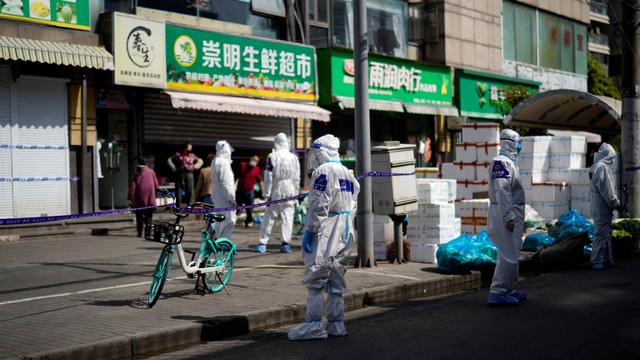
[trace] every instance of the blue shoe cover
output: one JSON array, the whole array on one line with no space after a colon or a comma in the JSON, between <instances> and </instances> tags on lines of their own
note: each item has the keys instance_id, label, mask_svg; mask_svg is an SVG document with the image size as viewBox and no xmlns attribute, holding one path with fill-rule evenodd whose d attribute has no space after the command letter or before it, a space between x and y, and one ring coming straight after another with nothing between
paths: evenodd
<instances>
[{"instance_id":1,"label":"blue shoe cover","mask_svg":"<svg viewBox=\"0 0 640 360\"><path fill-rule=\"evenodd\" d=\"M518 301L522 301L527 299L527 294L524 292L515 290L509 295L512 297L518 300Z\"/></svg>"},{"instance_id":2,"label":"blue shoe cover","mask_svg":"<svg viewBox=\"0 0 640 360\"><path fill-rule=\"evenodd\" d=\"M591 269L598 270L602 270L604 267L603 263L599 262L595 262L597 263L593 263L591 267L593 268Z\"/></svg>"},{"instance_id":3,"label":"blue shoe cover","mask_svg":"<svg viewBox=\"0 0 640 360\"><path fill-rule=\"evenodd\" d=\"M282 244L280 250L281 253L291 253L291 249L289 244Z\"/></svg>"},{"instance_id":4,"label":"blue shoe cover","mask_svg":"<svg viewBox=\"0 0 640 360\"><path fill-rule=\"evenodd\" d=\"M516 305L520 302L516 298L509 295L499 295L491 293L490 293L489 297L487 301L487 304L491 306L511 306Z\"/></svg>"},{"instance_id":5,"label":"blue shoe cover","mask_svg":"<svg viewBox=\"0 0 640 360\"><path fill-rule=\"evenodd\" d=\"M260 244L256 246L255 252L260 253L265 253L266 251L266 245L262 244Z\"/></svg>"}]
</instances>

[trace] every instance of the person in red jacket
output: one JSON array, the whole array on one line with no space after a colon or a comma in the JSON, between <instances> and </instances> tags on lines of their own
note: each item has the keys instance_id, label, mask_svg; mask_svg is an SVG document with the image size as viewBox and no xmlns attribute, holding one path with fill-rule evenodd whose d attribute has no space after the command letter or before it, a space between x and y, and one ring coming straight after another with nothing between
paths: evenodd
<instances>
[{"instance_id":1,"label":"person in red jacket","mask_svg":"<svg viewBox=\"0 0 640 360\"><path fill-rule=\"evenodd\" d=\"M155 172L151 169L147 167L145 159L141 157L137 157L137 167L134 173L130 184L128 196L129 204L135 208L144 208L135 211L136 216L137 236L141 238L142 234L143 226L152 222L152 217L155 210L156 202L156 189L159 185Z\"/></svg>"}]
</instances>

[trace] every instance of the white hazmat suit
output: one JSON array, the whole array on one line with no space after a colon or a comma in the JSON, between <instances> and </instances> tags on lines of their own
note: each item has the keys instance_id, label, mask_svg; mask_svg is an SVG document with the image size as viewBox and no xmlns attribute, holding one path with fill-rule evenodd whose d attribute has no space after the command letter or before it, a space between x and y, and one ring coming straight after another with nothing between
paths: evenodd
<instances>
[{"instance_id":1,"label":"white hazmat suit","mask_svg":"<svg viewBox=\"0 0 640 360\"><path fill-rule=\"evenodd\" d=\"M314 169L311 181L312 187L309 193L309 210L307 216L302 246L302 257L305 264L303 283L308 290L308 295L305 322L289 330L288 335L289 340L303 340L325 338L329 336L346 336L347 332L343 323L344 307L343 295L347 290L344 278L347 268L351 251L355 243L355 234L353 224L360 187L354 176L339 162L339 139L330 134L317 139L311 146L310 167ZM323 288L327 290L326 308ZM323 323L323 315L326 315L327 323Z\"/></svg>"},{"instance_id":2,"label":"white hazmat suit","mask_svg":"<svg viewBox=\"0 0 640 360\"><path fill-rule=\"evenodd\" d=\"M211 165L212 187L212 197L214 208L227 208L236 206L234 177L231 166L231 153L233 150L229 143L225 140L221 140L216 143L216 155ZM220 211L219 213L225 215L225 220L214 224L215 233L218 238L231 238L235 226L236 218L236 210L230 211Z\"/></svg>"},{"instance_id":3,"label":"white hazmat suit","mask_svg":"<svg viewBox=\"0 0 640 360\"><path fill-rule=\"evenodd\" d=\"M490 294L487 303L491 305L515 305L526 298L526 294L519 291L514 291L514 284L517 279L519 253L522 246L522 236L524 228L525 193L520 182L519 170L516 163L516 156L521 148L521 139L518 133L509 129L503 129L500 134L500 153L492 159L489 169L489 196L490 200L487 232L490 239L498 249L497 261L495 271L490 288Z\"/></svg>"},{"instance_id":4,"label":"white hazmat suit","mask_svg":"<svg viewBox=\"0 0 640 360\"><path fill-rule=\"evenodd\" d=\"M274 147L272 153L267 156L267 163L264 172L264 196L271 200L278 200L292 197L299 194L300 174L300 165L297 156L290 152L288 139L284 133L278 133L274 140ZM282 233L281 238L282 243L280 251L285 253L289 253L293 226L295 200L271 205L266 208L260 231L260 244L256 247L256 252L265 252L267 244L271 235L274 225L277 220L279 215L281 216L281 229Z\"/></svg>"},{"instance_id":5,"label":"white hazmat suit","mask_svg":"<svg viewBox=\"0 0 640 360\"><path fill-rule=\"evenodd\" d=\"M594 155L594 162L589 171L591 195L591 214L593 219L595 232L591 256L592 268L600 270L606 265L613 265L612 249L611 247L613 210L619 210L621 206L620 202L614 190L614 180L611 167L616 156L615 150L608 143L603 143Z\"/></svg>"}]
</instances>

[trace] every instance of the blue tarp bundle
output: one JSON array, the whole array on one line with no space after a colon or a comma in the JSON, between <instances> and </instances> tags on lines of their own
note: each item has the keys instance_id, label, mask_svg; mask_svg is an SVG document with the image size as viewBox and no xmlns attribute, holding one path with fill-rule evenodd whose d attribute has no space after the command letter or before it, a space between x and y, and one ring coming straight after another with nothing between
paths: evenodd
<instances>
[{"instance_id":1,"label":"blue tarp bundle","mask_svg":"<svg viewBox=\"0 0 640 360\"><path fill-rule=\"evenodd\" d=\"M484 269L488 266L495 265L497 254L497 248L492 244L487 235L486 230L478 234L469 236L464 234L453 240L439 247L436 254L438 269L441 272L451 274L467 274L473 271L480 271Z\"/></svg>"}]
</instances>

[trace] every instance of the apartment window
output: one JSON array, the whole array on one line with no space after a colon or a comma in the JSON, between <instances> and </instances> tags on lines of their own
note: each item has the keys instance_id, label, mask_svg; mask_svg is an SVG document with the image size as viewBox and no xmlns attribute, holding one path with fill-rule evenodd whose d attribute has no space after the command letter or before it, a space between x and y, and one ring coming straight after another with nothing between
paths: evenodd
<instances>
[{"instance_id":1,"label":"apartment window","mask_svg":"<svg viewBox=\"0 0 640 360\"><path fill-rule=\"evenodd\" d=\"M408 39L411 42L422 43L424 39L424 21L425 23L423 6L420 2L416 4L409 4L408 7L409 24Z\"/></svg>"},{"instance_id":2,"label":"apartment window","mask_svg":"<svg viewBox=\"0 0 640 360\"><path fill-rule=\"evenodd\" d=\"M328 27L329 15L329 0L308 0L310 24L317 26L321 26Z\"/></svg>"},{"instance_id":3,"label":"apartment window","mask_svg":"<svg viewBox=\"0 0 640 360\"><path fill-rule=\"evenodd\" d=\"M535 9L505 1L503 4L503 40L504 58L507 59L537 65L537 54L536 49L537 45L536 30L536 11Z\"/></svg>"}]
</instances>

